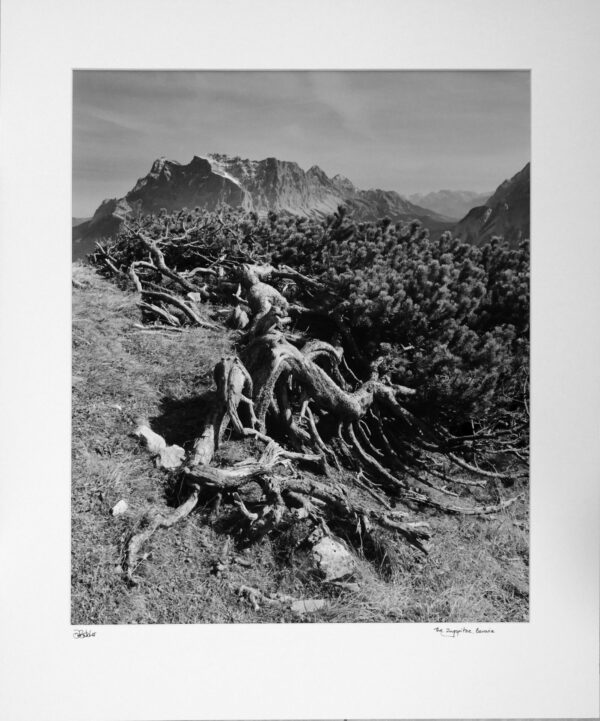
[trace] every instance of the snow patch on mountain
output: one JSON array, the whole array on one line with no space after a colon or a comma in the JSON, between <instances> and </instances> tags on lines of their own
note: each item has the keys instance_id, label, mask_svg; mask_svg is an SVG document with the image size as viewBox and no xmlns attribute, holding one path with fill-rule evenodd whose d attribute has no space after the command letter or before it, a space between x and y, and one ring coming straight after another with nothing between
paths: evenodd
<instances>
[{"instance_id":1,"label":"snow patch on mountain","mask_svg":"<svg viewBox=\"0 0 600 721\"><path fill-rule=\"evenodd\" d=\"M216 174L229 180L235 184L243 190L241 182L227 171L225 163L220 159L218 155L210 155L204 156L198 156L206 160L210 163L212 171Z\"/></svg>"}]
</instances>

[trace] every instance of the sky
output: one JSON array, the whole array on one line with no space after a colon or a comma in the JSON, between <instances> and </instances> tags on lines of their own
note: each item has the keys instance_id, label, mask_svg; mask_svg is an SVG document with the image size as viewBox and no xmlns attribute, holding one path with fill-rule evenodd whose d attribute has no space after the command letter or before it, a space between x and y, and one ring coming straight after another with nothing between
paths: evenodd
<instances>
[{"instance_id":1,"label":"sky","mask_svg":"<svg viewBox=\"0 0 600 721\"><path fill-rule=\"evenodd\" d=\"M357 187L395 190L404 195L442 189L491 191L530 161L530 75L524 71L75 71L73 81L73 216L90 217L104 198L124 196L160 156L187 164L193 156L220 153L258 160L269 157L297 162L304 169L318 164L330 177L339 173L349 178Z\"/></svg>"}]
</instances>

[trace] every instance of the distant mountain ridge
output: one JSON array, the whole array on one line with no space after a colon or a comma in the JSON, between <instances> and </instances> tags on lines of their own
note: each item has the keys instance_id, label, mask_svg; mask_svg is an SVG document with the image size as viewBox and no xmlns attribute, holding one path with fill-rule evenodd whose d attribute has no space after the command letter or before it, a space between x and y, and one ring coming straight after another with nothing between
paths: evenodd
<instances>
[{"instance_id":1,"label":"distant mountain ridge","mask_svg":"<svg viewBox=\"0 0 600 721\"><path fill-rule=\"evenodd\" d=\"M186 207L191 209L197 206L211 210L224 203L263 215L269 211L282 212L313 218L322 218L335 211L340 204L345 204L358 221L375 220L387 215L393 222L417 219L433 230L450 229L454 220L414 204L396 192L377 189L360 190L348 179L338 174L331 178L316 165L305 171L295 162L279 160L273 157L258 161L218 154L212 154L204 157L196 156L187 164L161 158L155 160L149 173L138 180L134 187L122 198L104 200L91 219L73 228L74 252L80 256L97 238L115 235L127 215L134 213L157 213L163 208L171 212Z\"/></svg>"},{"instance_id":2,"label":"distant mountain ridge","mask_svg":"<svg viewBox=\"0 0 600 721\"><path fill-rule=\"evenodd\" d=\"M458 190L449 190L445 189L426 193L417 193L407 196L408 200L417 205L431 210L442 215L459 220L465 216L472 208L482 205L491 197L492 191L481 192Z\"/></svg>"},{"instance_id":3,"label":"distant mountain ridge","mask_svg":"<svg viewBox=\"0 0 600 721\"><path fill-rule=\"evenodd\" d=\"M457 224L454 230L454 235L469 243L480 245L486 242L495 236L502 236L512 247L516 246L521 240L530 238L530 162L525 167L511 178L501 183L494 193L485 204L474 208Z\"/></svg>"},{"instance_id":4,"label":"distant mountain ridge","mask_svg":"<svg viewBox=\"0 0 600 721\"><path fill-rule=\"evenodd\" d=\"M95 240L116 235L124 220L132 214L158 213L163 207L169 211L199 207L211 210L224 203L262 214L272 210L318 219L334 212L340 204L345 204L357 221L368 221L388 217L394 222L419 220L432 231L452 230L454 235L470 243L480 245L496 235L504 236L511 245L516 245L520 239L529 237L530 207L530 163L510 179L503 182L489 198L471 191L438 191L424 195L415 193L408 200L396 192L377 189L365 190L357 189L350 180L340 175L330 177L316 165L305 171L295 162L281 161L273 157L258 161L218 154L204 156L196 156L187 164L160 158L154 161L149 173L140 179L124 197L104 200L91 218L73 226L73 258L82 257L93 250ZM461 203L482 203L470 209L458 223L452 217ZM417 199L446 212L442 213L411 201Z\"/></svg>"}]
</instances>

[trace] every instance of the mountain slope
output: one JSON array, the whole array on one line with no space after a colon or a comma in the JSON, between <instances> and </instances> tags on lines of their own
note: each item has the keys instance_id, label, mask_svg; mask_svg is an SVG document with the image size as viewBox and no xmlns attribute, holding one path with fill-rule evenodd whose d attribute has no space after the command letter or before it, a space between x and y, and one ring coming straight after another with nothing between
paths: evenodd
<instances>
[{"instance_id":1,"label":"mountain slope","mask_svg":"<svg viewBox=\"0 0 600 721\"><path fill-rule=\"evenodd\" d=\"M123 220L132 212L132 208L125 199L107 199L102 202L92 218L72 228L72 251L73 261L84 257L94 249L95 241L100 238L112 236L117 233Z\"/></svg>"},{"instance_id":2,"label":"mountain slope","mask_svg":"<svg viewBox=\"0 0 600 721\"><path fill-rule=\"evenodd\" d=\"M445 190L447 189L426 193L418 193L408 196L408 200L415 204L434 211L439 214L458 220L462 218L473 208L485 204L492 194L490 191L484 193L471 191L453 190Z\"/></svg>"},{"instance_id":3,"label":"mountain slope","mask_svg":"<svg viewBox=\"0 0 600 721\"><path fill-rule=\"evenodd\" d=\"M320 167L314 166L305 172L296 162L282 161L272 157L259 161L249 160L217 154L204 157L195 156L187 166L162 158L154 162L149 173L138 181L134 187L124 198L104 200L91 219L73 229L74 252L80 257L96 238L115 235L126 216L133 213L158 213L162 207L169 211L199 206L210 210L223 203L261 214L271 211L282 212L313 218L321 218L334 212L341 203L346 204L358 220L374 220L386 215L394 222L419 219L431 230L450 229L453 220L411 203L394 191L372 190L359 190L345 177L337 175L330 179Z\"/></svg>"},{"instance_id":4,"label":"mountain slope","mask_svg":"<svg viewBox=\"0 0 600 721\"><path fill-rule=\"evenodd\" d=\"M530 163L509 180L505 180L497 189L490 199L483 205L472 209L457 225L454 231L455 235L468 242L480 245L489 240L494 236L502 236L513 246L517 245L521 239L529 238L530 232Z\"/></svg>"}]
</instances>

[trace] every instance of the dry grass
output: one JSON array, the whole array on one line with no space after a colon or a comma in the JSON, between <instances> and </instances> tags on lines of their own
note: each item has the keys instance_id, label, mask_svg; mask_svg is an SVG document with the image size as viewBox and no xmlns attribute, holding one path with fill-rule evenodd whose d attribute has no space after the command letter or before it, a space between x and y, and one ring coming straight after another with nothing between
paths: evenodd
<instances>
[{"instance_id":1,"label":"dry grass","mask_svg":"<svg viewBox=\"0 0 600 721\"><path fill-rule=\"evenodd\" d=\"M404 621L417 622L490 622L527 620L528 533L526 500L488 520L430 515L434 534L432 553L425 561L400 540L394 551L396 570L387 580L365 561L359 561L360 590L346 591L324 588L315 580L301 552L290 558L287 538L267 539L245 550L230 542L225 526L211 523L210 508L201 508L176 527L158 533L145 551L150 554L136 570L137 586L126 585L122 577L120 563L121 542L141 513L149 507L176 502L178 489L169 487L164 472L157 470L132 434L136 419L142 417L171 442L191 442L204 394L212 385L212 369L216 361L230 350L231 339L226 334L200 329L182 333L144 333L133 326L141 320L134 296L100 277L89 266L73 265L74 277L84 285L73 292L73 438L72 493L72 623L83 624L319 621L342 622ZM286 609L266 606L256 610L234 590L242 584L259 588L266 593L279 591L301 598L327 598L330 602L323 611L298 617ZM125 499L131 508L127 515L113 518L109 511L119 499ZM215 576L215 561L226 558L226 569Z\"/></svg>"}]
</instances>

